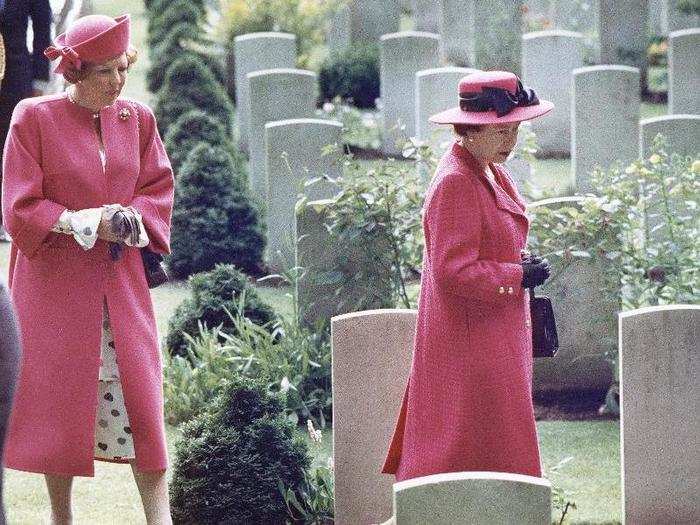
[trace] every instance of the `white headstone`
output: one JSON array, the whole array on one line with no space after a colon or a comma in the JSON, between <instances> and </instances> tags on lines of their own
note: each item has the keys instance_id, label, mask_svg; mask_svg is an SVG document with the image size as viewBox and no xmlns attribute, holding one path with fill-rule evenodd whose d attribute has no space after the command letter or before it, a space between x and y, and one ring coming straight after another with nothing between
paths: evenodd
<instances>
[{"instance_id":1,"label":"white headstone","mask_svg":"<svg viewBox=\"0 0 700 525\"><path fill-rule=\"evenodd\" d=\"M579 33L560 30L553 30L530 33L523 35L522 51L523 55L522 82L534 90L540 99L548 100L554 103L554 109L544 117L532 120L532 130L536 134L540 156L569 156L571 145L571 130L572 70L583 66L583 36Z\"/></svg>"},{"instance_id":2,"label":"white headstone","mask_svg":"<svg viewBox=\"0 0 700 525\"><path fill-rule=\"evenodd\" d=\"M648 40L647 23L648 12L647 5L647 0L600 0L599 26L600 48L600 63L605 64L622 64L644 69L646 64L646 48Z\"/></svg>"},{"instance_id":3,"label":"white headstone","mask_svg":"<svg viewBox=\"0 0 700 525\"><path fill-rule=\"evenodd\" d=\"M441 0L440 33L442 40L442 57L449 63L459 66L471 66L475 63L474 44L474 0Z\"/></svg>"},{"instance_id":4,"label":"white headstone","mask_svg":"<svg viewBox=\"0 0 700 525\"><path fill-rule=\"evenodd\" d=\"M638 127L640 108L639 84L640 73L637 68L626 66L606 66L579 67L573 71L572 132L572 169L577 191L581 193L593 191L590 179L591 173L596 165L606 169L616 162L627 164L638 157Z\"/></svg>"},{"instance_id":5,"label":"white headstone","mask_svg":"<svg viewBox=\"0 0 700 525\"><path fill-rule=\"evenodd\" d=\"M667 8L668 0L648 0L648 18L649 32L651 36L657 36L666 35L668 32Z\"/></svg>"},{"instance_id":6,"label":"white headstone","mask_svg":"<svg viewBox=\"0 0 700 525\"><path fill-rule=\"evenodd\" d=\"M668 114L700 114L700 28L696 28L673 32L669 34L668 62L668 77L669 81L668 100Z\"/></svg>"},{"instance_id":7,"label":"white headstone","mask_svg":"<svg viewBox=\"0 0 700 525\"><path fill-rule=\"evenodd\" d=\"M341 4L331 16L329 23L329 28L327 38L327 44L328 48L331 53L340 53L346 50L351 44L350 21L350 7L346 4Z\"/></svg>"},{"instance_id":8,"label":"white headstone","mask_svg":"<svg viewBox=\"0 0 700 525\"><path fill-rule=\"evenodd\" d=\"M342 124L334 121L314 119L294 119L270 122L265 125L266 200L267 248L266 259L273 268L284 269L294 266L295 240L295 206L301 194L311 201L331 198L337 191L337 186L329 181L322 180L310 185L304 184L311 179L327 176L335 180L342 175ZM337 153L324 155L324 149L329 145L339 145Z\"/></svg>"},{"instance_id":9,"label":"white headstone","mask_svg":"<svg viewBox=\"0 0 700 525\"><path fill-rule=\"evenodd\" d=\"M447 141L451 142L454 136L451 126L437 125L428 121L429 116L458 105L458 85L461 78L478 70L451 66L424 70L416 73L415 78L416 85L415 90L416 95L415 110L415 137L422 141L428 141L435 147Z\"/></svg>"},{"instance_id":10,"label":"white headstone","mask_svg":"<svg viewBox=\"0 0 700 525\"><path fill-rule=\"evenodd\" d=\"M392 485L395 478L380 473L391 439L410 370L416 319L416 312L412 310L373 310L333 317L332 323L333 444L335 481L335 524L350 525L378 523L392 514Z\"/></svg>"},{"instance_id":11,"label":"white headstone","mask_svg":"<svg viewBox=\"0 0 700 525\"><path fill-rule=\"evenodd\" d=\"M614 348L616 337L614 330L614 319L620 305L602 289L606 266L592 254L591 258L577 258L568 263L559 258L550 257L553 277L536 290L536 295L545 295L551 298L556 321L560 349L554 359L534 359L533 389L538 392L565 391L605 391L613 382L613 370L605 354ZM566 207L580 208L586 197L562 197L537 201L528 205L528 212L532 221L532 227L536 230L538 213L544 213L543 209L556 210Z\"/></svg>"},{"instance_id":12,"label":"white headstone","mask_svg":"<svg viewBox=\"0 0 700 525\"><path fill-rule=\"evenodd\" d=\"M501 525L505 524L540 525L549 523L551 519L551 483L548 479L524 475L496 472L457 472L420 477L393 484L396 525Z\"/></svg>"},{"instance_id":13,"label":"white headstone","mask_svg":"<svg viewBox=\"0 0 700 525\"><path fill-rule=\"evenodd\" d=\"M521 65L522 0L475 0L474 5L474 46L475 60L474 67L484 70L505 70L520 75Z\"/></svg>"},{"instance_id":14,"label":"white headstone","mask_svg":"<svg viewBox=\"0 0 700 525\"><path fill-rule=\"evenodd\" d=\"M249 97L249 88L246 75L254 71L278 68L295 68L297 50L296 45L296 36L288 33L272 32L260 32L242 35L234 38L234 61L238 143L244 151L248 151L248 129L250 116Z\"/></svg>"},{"instance_id":15,"label":"white headstone","mask_svg":"<svg viewBox=\"0 0 700 525\"><path fill-rule=\"evenodd\" d=\"M250 90L249 153L249 182L252 193L261 203L266 199L265 176L265 124L268 122L288 119L313 117L317 95L317 75L310 71L280 68L252 72L247 75Z\"/></svg>"},{"instance_id":16,"label":"white headstone","mask_svg":"<svg viewBox=\"0 0 700 525\"><path fill-rule=\"evenodd\" d=\"M442 0L412 0L412 9L415 26L415 30L433 33L438 33L440 27L441 5Z\"/></svg>"},{"instance_id":17,"label":"white headstone","mask_svg":"<svg viewBox=\"0 0 700 525\"><path fill-rule=\"evenodd\" d=\"M621 421L621 440L623 524L654 525L664 523L690 524L700 523L700 506L696 500L700 490L700 444L699 436L700 391L698 379L698 342L700 338L700 305L671 305L638 309L621 313L619 317L619 337Z\"/></svg>"},{"instance_id":18,"label":"white headstone","mask_svg":"<svg viewBox=\"0 0 700 525\"><path fill-rule=\"evenodd\" d=\"M679 0L667 0L667 29L669 33L672 32L692 28L696 28L700 27L700 15L697 14L697 3L693 6L691 2L686 2L687 7L695 7L696 11L694 14L683 12L679 7Z\"/></svg>"},{"instance_id":19,"label":"white headstone","mask_svg":"<svg viewBox=\"0 0 700 525\"><path fill-rule=\"evenodd\" d=\"M383 112L383 150L389 154L398 154L403 141L415 135L415 74L419 71L436 67L439 62L439 52L440 38L436 34L412 31L383 35L380 40L380 90Z\"/></svg>"},{"instance_id":20,"label":"white headstone","mask_svg":"<svg viewBox=\"0 0 700 525\"><path fill-rule=\"evenodd\" d=\"M671 154L676 153L682 156L689 156L697 158L700 153L700 114L680 114L676 115L668 115L640 120L640 154L645 157L649 156L653 141L657 134L663 135L666 140L666 151Z\"/></svg>"},{"instance_id":21,"label":"white headstone","mask_svg":"<svg viewBox=\"0 0 700 525\"><path fill-rule=\"evenodd\" d=\"M401 9L399 0L353 0L349 3L350 9L350 16L351 38L351 42L360 42L377 43L382 35L397 32L400 28Z\"/></svg>"}]
</instances>

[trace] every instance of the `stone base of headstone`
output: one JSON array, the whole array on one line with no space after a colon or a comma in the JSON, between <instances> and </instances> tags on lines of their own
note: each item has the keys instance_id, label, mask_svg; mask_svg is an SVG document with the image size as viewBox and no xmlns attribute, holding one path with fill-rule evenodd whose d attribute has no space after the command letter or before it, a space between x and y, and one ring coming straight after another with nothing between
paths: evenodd
<instances>
[{"instance_id":1,"label":"stone base of headstone","mask_svg":"<svg viewBox=\"0 0 700 525\"><path fill-rule=\"evenodd\" d=\"M551 523L551 483L547 479L517 474L494 472L457 472L416 478L394 484L394 508L396 525L541 525Z\"/></svg>"}]
</instances>

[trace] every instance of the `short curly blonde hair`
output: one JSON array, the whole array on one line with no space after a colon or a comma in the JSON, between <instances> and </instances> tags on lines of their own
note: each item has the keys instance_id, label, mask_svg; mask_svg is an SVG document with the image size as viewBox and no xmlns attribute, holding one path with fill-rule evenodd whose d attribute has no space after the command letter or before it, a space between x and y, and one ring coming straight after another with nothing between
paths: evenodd
<instances>
[{"instance_id":1,"label":"short curly blonde hair","mask_svg":"<svg viewBox=\"0 0 700 525\"><path fill-rule=\"evenodd\" d=\"M80 69L75 68L72 64L68 64L63 74L63 75L67 82L74 84L79 82L86 78L87 76L96 65L88 62L83 62ZM137 61L138 57L138 51L134 46L130 46L125 52L129 67Z\"/></svg>"}]
</instances>

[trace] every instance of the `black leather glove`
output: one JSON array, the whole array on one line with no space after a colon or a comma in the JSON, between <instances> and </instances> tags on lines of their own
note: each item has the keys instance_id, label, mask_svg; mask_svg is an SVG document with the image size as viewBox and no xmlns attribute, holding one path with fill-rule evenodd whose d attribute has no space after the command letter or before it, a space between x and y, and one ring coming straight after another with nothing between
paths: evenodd
<instances>
[{"instance_id":1,"label":"black leather glove","mask_svg":"<svg viewBox=\"0 0 700 525\"><path fill-rule=\"evenodd\" d=\"M523 271L522 288L533 288L542 284L549 278L551 271L551 266L547 259L534 256L527 262L522 262ZM533 261L537 258L537 262Z\"/></svg>"}]
</instances>

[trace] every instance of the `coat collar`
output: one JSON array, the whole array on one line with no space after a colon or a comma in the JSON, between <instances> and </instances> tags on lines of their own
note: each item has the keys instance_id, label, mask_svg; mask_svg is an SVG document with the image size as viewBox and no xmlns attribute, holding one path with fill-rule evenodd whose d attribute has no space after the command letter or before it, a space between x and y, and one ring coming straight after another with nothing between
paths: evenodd
<instances>
[{"instance_id":1,"label":"coat collar","mask_svg":"<svg viewBox=\"0 0 700 525\"><path fill-rule=\"evenodd\" d=\"M496 178L495 181L486 175L481 167L474 157L458 141L454 141L452 148L452 155L459 159L462 163L466 165L471 175L478 178L484 185L488 187L494 196L497 208L511 212L511 213L525 217L524 208L519 204L510 184L502 173L502 168L498 167L491 163L489 166Z\"/></svg>"}]
</instances>

